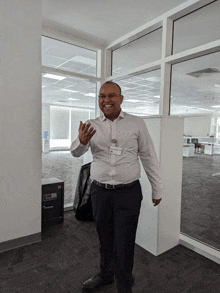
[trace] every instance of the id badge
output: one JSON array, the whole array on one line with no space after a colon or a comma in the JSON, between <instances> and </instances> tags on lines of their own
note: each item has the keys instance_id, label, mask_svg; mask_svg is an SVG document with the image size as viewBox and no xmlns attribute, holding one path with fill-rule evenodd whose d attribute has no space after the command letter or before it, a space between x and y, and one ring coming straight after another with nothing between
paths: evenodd
<instances>
[{"instance_id":1,"label":"id badge","mask_svg":"<svg viewBox=\"0 0 220 293\"><path fill-rule=\"evenodd\" d=\"M110 153L113 154L117 155L121 155L122 151L122 148L111 146L110 149Z\"/></svg>"}]
</instances>

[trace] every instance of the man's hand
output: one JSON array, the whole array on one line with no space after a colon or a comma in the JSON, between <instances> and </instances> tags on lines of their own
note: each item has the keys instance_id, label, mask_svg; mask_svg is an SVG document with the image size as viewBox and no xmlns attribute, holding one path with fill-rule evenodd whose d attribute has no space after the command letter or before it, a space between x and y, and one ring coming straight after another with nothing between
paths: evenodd
<instances>
[{"instance_id":1,"label":"man's hand","mask_svg":"<svg viewBox=\"0 0 220 293\"><path fill-rule=\"evenodd\" d=\"M91 123L86 124L86 123L83 124L80 120L79 133L79 139L81 144L86 145L90 140L95 133L96 131L92 126L89 130L89 128L91 125Z\"/></svg>"},{"instance_id":2,"label":"man's hand","mask_svg":"<svg viewBox=\"0 0 220 293\"><path fill-rule=\"evenodd\" d=\"M153 199L152 201L154 204L154 206L157 206L160 202L162 199L163 198L159 199Z\"/></svg>"}]
</instances>

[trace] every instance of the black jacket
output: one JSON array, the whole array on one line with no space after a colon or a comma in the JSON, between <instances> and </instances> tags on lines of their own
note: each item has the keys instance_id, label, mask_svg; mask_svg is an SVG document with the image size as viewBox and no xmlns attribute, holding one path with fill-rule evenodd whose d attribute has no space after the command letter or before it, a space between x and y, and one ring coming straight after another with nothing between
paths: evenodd
<instances>
[{"instance_id":1,"label":"black jacket","mask_svg":"<svg viewBox=\"0 0 220 293\"><path fill-rule=\"evenodd\" d=\"M90 192L91 183L92 183L90 176L90 169L91 163L89 163L82 166L79 174L75 195L73 207L75 214L76 219L86 221L93 221L92 206Z\"/></svg>"}]
</instances>

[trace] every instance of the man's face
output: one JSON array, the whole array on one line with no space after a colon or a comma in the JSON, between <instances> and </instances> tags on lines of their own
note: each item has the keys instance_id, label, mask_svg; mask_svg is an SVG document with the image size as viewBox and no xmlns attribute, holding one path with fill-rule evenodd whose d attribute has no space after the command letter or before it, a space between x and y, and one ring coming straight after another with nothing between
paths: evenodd
<instances>
[{"instance_id":1,"label":"man's face","mask_svg":"<svg viewBox=\"0 0 220 293\"><path fill-rule=\"evenodd\" d=\"M124 96L120 95L120 90L117 86L117 85L109 83L110 84L105 84L100 88L99 97L99 106L101 110L105 115L106 117L112 121L117 118L121 110L121 108L120 106L123 100L123 97Z\"/></svg>"}]
</instances>

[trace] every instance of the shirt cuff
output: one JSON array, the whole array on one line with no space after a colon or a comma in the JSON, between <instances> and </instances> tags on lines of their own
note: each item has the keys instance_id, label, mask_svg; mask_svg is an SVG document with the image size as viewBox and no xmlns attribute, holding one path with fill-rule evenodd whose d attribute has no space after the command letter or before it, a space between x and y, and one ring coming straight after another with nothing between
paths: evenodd
<instances>
[{"instance_id":1,"label":"shirt cuff","mask_svg":"<svg viewBox=\"0 0 220 293\"><path fill-rule=\"evenodd\" d=\"M79 137L77 137L75 141L71 144L70 150L73 156L79 157L80 156L86 151L87 148L88 150L88 145L89 143L86 145L80 143Z\"/></svg>"},{"instance_id":2,"label":"shirt cuff","mask_svg":"<svg viewBox=\"0 0 220 293\"><path fill-rule=\"evenodd\" d=\"M152 199L161 199L162 197L162 189L158 190L152 190Z\"/></svg>"}]
</instances>

